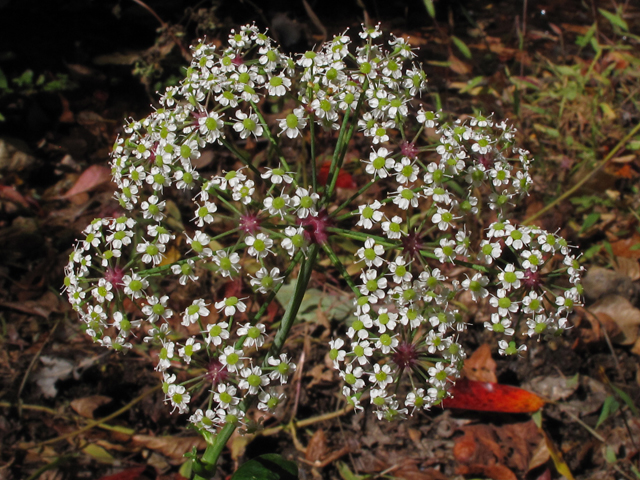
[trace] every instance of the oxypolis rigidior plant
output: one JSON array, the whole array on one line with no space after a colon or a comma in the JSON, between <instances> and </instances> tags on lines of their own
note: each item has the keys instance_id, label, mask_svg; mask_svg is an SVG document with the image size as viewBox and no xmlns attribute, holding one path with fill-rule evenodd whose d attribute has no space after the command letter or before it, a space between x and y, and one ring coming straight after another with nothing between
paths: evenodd
<instances>
[{"instance_id":1,"label":"oxypolis rigidior plant","mask_svg":"<svg viewBox=\"0 0 640 480\"><path fill-rule=\"evenodd\" d=\"M354 292L355 321L329 343L329 355L344 382L343 393L357 410L368 404L379 418L394 419L445 401L448 387L458 375L466 354L458 339L468 326L456 307L463 292L490 312L485 327L499 335L499 353L513 356L526 348L510 338L517 332L532 336L556 336L568 327L567 314L581 301L580 266L566 241L556 234L509 222L508 211L531 187L529 152L514 146L514 131L507 123L480 116L442 124L439 113L425 110L421 98L427 80L407 42L394 36L383 46L378 27L362 29L360 46L353 49L350 36L340 34L317 50L292 58L282 53L270 38L251 25L229 35L229 46L221 50L202 42L193 48L193 61L182 84L166 89L159 108L142 121L130 121L112 149L112 175L118 186L116 196L125 213L115 218L97 218L84 231L69 260L65 282L68 297L94 341L118 351L132 348L132 343L148 342L157 349L157 371L162 373L166 400L210 440L221 430L227 438L236 426L256 427L243 419L250 405L271 413L284 397L283 387L297 367L281 349L322 251ZM163 290L163 280L172 275L183 287L208 274L242 281L245 296L195 298L179 310ZM336 201L336 186L349 144L357 143L362 153L357 179L365 179L347 200ZM283 282L295 282L294 296L281 319L276 319L277 333L260 321ZM167 221L167 201L190 201L191 223L184 232L172 229ZM208 145L228 153L214 158L219 174L205 178L193 164ZM354 258L362 272L353 279L344 263L343 239L360 243ZM318 185L319 148L332 152L326 185ZM265 154L251 158L237 146L251 137ZM276 122L267 122L267 105L280 107ZM194 377L178 383L176 373L189 371ZM295 156L284 157L282 144L294 148ZM496 218L483 230L481 215ZM166 258L169 251L181 253L176 262ZM215 464L219 450L207 459Z\"/></svg>"}]
</instances>

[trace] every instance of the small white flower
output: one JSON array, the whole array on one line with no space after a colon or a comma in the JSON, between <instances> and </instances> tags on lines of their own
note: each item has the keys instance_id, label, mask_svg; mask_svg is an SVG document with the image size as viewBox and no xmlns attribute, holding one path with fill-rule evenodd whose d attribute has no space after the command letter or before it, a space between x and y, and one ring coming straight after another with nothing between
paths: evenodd
<instances>
[{"instance_id":1,"label":"small white flower","mask_svg":"<svg viewBox=\"0 0 640 480\"><path fill-rule=\"evenodd\" d=\"M248 254L259 259L265 258L272 251L270 250L273 246L273 240L264 233L260 233L255 236L249 235L245 238L245 242L249 247Z\"/></svg>"},{"instance_id":2,"label":"small white flower","mask_svg":"<svg viewBox=\"0 0 640 480\"><path fill-rule=\"evenodd\" d=\"M207 325L206 329L206 333L205 340L208 346L212 343L216 347L221 345L223 341L228 339L230 334L228 330L229 324L226 322L219 322L215 324L211 324Z\"/></svg>"},{"instance_id":3,"label":"small white flower","mask_svg":"<svg viewBox=\"0 0 640 480\"><path fill-rule=\"evenodd\" d=\"M317 193L311 193L309 189L298 187L292 199L293 207L296 208L297 217L303 219L309 216L317 216L316 204L320 197Z\"/></svg>"},{"instance_id":4,"label":"small white flower","mask_svg":"<svg viewBox=\"0 0 640 480\"><path fill-rule=\"evenodd\" d=\"M286 133L287 137L291 138L295 138L299 135L301 135L300 129L306 128L307 121L303 107L300 107L293 110L293 113L287 115L285 119L279 119L279 126L282 130L279 134Z\"/></svg>"},{"instance_id":5,"label":"small white flower","mask_svg":"<svg viewBox=\"0 0 640 480\"><path fill-rule=\"evenodd\" d=\"M385 251L383 246L375 243L375 240L371 238L367 238L364 247L360 248L356 253L357 257L361 260L358 261L364 260L365 264L369 267L380 267L383 263L382 255L384 255Z\"/></svg>"},{"instance_id":6,"label":"small white flower","mask_svg":"<svg viewBox=\"0 0 640 480\"><path fill-rule=\"evenodd\" d=\"M234 296L225 298L225 299L215 303L215 308L220 312L224 310L224 316L232 316L238 311L242 312L246 311L246 304L240 299ZM244 333L237 332L241 335L244 335Z\"/></svg>"},{"instance_id":7,"label":"small white flower","mask_svg":"<svg viewBox=\"0 0 640 480\"><path fill-rule=\"evenodd\" d=\"M358 208L358 214L360 216L355 226L361 226L367 230L372 228L374 224L380 222L384 216L383 212L379 210L382 205L378 200L374 200L374 202L370 204L366 205L360 205Z\"/></svg>"},{"instance_id":8,"label":"small white flower","mask_svg":"<svg viewBox=\"0 0 640 480\"><path fill-rule=\"evenodd\" d=\"M183 315L182 325L187 327L196 322L202 317L207 317L210 313L209 309L205 307L209 305L205 303L203 299L195 299L189 307L187 307Z\"/></svg>"},{"instance_id":9,"label":"small white flower","mask_svg":"<svg viewBox=\"0 0 640 480\"><path fill-rule=\"evenodd\" d=\"M289 360L286 354L280 354L280 357L270 357L268 360L268 364L276 368L268 375L272 381L278 381L282 384L286 384L289 376L296 372L296 365Z\"/></svg>"}]
</instances>

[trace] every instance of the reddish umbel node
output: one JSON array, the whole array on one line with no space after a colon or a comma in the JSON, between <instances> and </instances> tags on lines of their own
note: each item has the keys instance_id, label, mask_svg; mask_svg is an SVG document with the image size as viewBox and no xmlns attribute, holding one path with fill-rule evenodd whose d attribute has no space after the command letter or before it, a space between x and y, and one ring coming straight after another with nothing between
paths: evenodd
<instances>
[{"instance_id":1,"label":"reddish umbel node","mask_svg":"<svg viewBox=\"0 0 640 480\"><path fill-rule=\"evenodd\" d=\"M491 156L488 152L487 154L482 154L476 159L477 163L481 164L487 170L491 169L493 166L493 164Z\"/></svg>"},{"instance_id":2,"label":"reddish umbel node","mask_svg":"<svg viewBox=\"0 0 640 480\"><path fill-rule=\"evenodd\" d=\"M398 344L392 358L394 363L399 366L401 370L410 369L416 365L418 361L418 353L415 344L403 341Z\"/></svg>"},{"instance_id":3,"label":"reddish umbel node","mask_svg":"<svg viewBox=\"0 0 640 480\"><path fill-rule=\"evenodd\" d=\"M419 232L413 231L415 232L410 233L402 238L402 243L404 252L406 252L413 258L420 258L420 251L423 249L424 245L420 236Z\"/></svg>"},{"instance_id":4,"label":"reddish umbel node","mask_svg":"<svg viewBox=\"0 0 640 480\"><path fill-rule=\"evenodd\" d=\"M525 270L523 279L522 280L522 284L526 287L532 289L540 288L543 282L539 271L534 272L528 269L529 270Z\"/></svg>"},{"instance_id":5,"label":"reddish umbel node","mask_svg":"<svg viewBox=\"0 0 640 480\"><path fill-rule=\"evenodd\" d=\"M402 155L407 157L411 159L416 158L419 152L418 148L416 147L415 143L406 141L402 141L400 145Z\"/></svg>"},{"instance_id":6,"label":"reddish umbel node","mask_svg":"<svg viewBox=\"0 0 640 480\"><path fill-rule=\"evenodd\" d=\"M327 228L329 228L332 224L331 220L326 210L320 210L316 217L310 216L304 219L301 219L300 224L304 227L305 237L310 243L322 244L327 242L328 236Z\"/></svg>"},{"instance_id":7,"label":"reddish umbel node","mask_svg":"<svg viewBox=\"0 0 640 480\"><path fill-rule=\"evenodd\" d=\"M114 289L118 290L122 289L123 285L124 270L120 267L110 268L106 268L104 279L113 285Z\"/></svg>"},{"instance_id":8,"label":"reddish umbel node","mask_svg":"<svg viewBox=\"0 0 640 480\"><path fill-rule=\"evenodd\" d=\"M212 359L209 363L205 377L207 380L211 381L214 388L220 383L226 380L228 376L228 372L225 366L217 359Z\"/></svg>"},{"instance_id":9,"label":"reddish umbel node","mask_svg":"<svg viewBox=\"0 0 640 480\"><path fill-rule=\"evenodd\" d=\"M260 226L260 221L258 217L258 214L254 213L248 213L240 217L239 226L241 230L248 234L253 234L257 232Z\"/></svg>"}]
</instances>

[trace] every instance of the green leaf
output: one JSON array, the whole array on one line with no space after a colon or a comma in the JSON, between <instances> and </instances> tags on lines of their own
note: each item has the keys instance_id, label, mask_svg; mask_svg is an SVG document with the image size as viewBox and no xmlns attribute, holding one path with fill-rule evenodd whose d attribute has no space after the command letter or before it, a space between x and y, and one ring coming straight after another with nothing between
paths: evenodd
<instances>
[{"instance_id":1,"label":"green leaf","mask_svg":"<svg viewBox=\"0 0 640 480\"><path fill-rule=\"evenodd\" d=\"M597 9L612 25L617 26L624 30L624 31L628 31L629 29L627 22L618 15L607 11L601 8Z\"/></svg>"},{"instance_id":2,"label":"green leaf","mask_svg":"<svg viewBox=\"0 0 640 480\"><path fill-rule=\"evenodd\" d=\"M460 51L467 59L471 59L472 55L471 51L463 41L457 37L452 35L451 39Z\"/></svg>"},{"instance_id":3,"label":"green leaf","mask_svg":"<svg viewBox=\"0 0 640 480\"><path fill-rule=\"evenodd\" d=\"M245 463L239 468L231 478L231 480L298 480L298 470L297 466L294 462L288 461L278 454L264 454Z\"/></svg>"},{"instance_id":4,"label":"green leaf","mask_svg":"<svg viewBox=\"0 0 640 480\"><path fill-rule=\"evenodd\" d=\"M2 122L6 121L6 120L3 114L1 112L0 115L0 122Z\"/></svg>"},{"instance_id":5,"label":"green leaf","mask_svg":"<svg viewBox=\"0 0 640 480\"><path fill-rule=\"evenodd\" d=\"M191 478L193 464L193 460L189 459L182 464L179 470L179 474L184 478Z\"/></svg>"},{"instance_id":6,"label":"green leaf","mask_svg":"<svg viewBox=\"0 0 640 480\"><path fill-rule=\"evenodd\" d=\"M460 93L467 93L478 85L484 80L484 76L478 76L468 81L466 86L460 90Z\"/></svg>"},{"instance_id":7,"label":"green leaf","mask_svg":"<svg viewBox=\"0 0 640 480\"><path fill-rule=\"evenodd\" d=\"M595 224L600 218L600 213L594 212L593 212L588 215L587 216L583 224L579 233L582 233L587 230Z\"/></svg>"},{"instance_id":8,"label":"green leaf","mask_svg":"<svg viewBox=\"0 0 640 480\"><path fill-rule=\"evenodd\" d=\"M599 253L602 248L602 244L595 244L587 249L584 253L583 258L587 259L591 259L592 258L597 254Z\"/></svg>"},{"instance_id":9,"label":"green leaf","mask_svg":"<svg viewBox=\"0 0 640 480\"><path fill-rule=\"evenodd\" d=\"M423 0L424 2L425 7L428 13L431 18L435 18L435 7L433 1L434 0Z\"/></svg>"},{"instance_id":10,"label":"green leaf","mask_svg":"<svg viewBox=\"0 0 640 480\"><path fill-rule=\"evenodd\" d=\"M607 445L605 449L605 458L607 462L608 463L612 464L617 462L617 458L614 448L609 445Z\"/></svg>"},{"instance_id":11,"label":"green leaf","mask_svg":"<svg viewBox=\"0 0 640 480\"><path fill-rule=\"evenodd\" d=\"M612 395L608 395L603 404L602 410L595 427L596 429L613 414L619 409L620 405Z\"/></svg>"},{"instance_id":12,"label":"green leaf","mask_svg":"<svg viewBox=\"0 0 640 480\"><path fill-rule=\"evenodd\" d=\"M366 478L370 478L367 474L367 476L358 475L353 473L346 464L342 462L338 462L337 465L338 471L340 475L343 480L363 480Z\"/></svg>"},{"instance_id":13,"label":"green leaf","mask_svg":"<svg viewBox=\"0 0 640 480\"><path fill-rule=\"evenodd\" d=\"M533 128L534 126L534 129L544 134L549 137L554 138L558 138L560 137L560 133L558 130L538 123L534 123Z\"/></svg>"},{"instance_id":14,"label":"green leaf","mask_svg":"<svg viewBox=\"0 0 640 480\"><path fill-rule=\"evenodd\" d=\"M612 384L609 384L614 391L624 402L629 408L635 416L639 416L640 414L632 399L630 398L628 394L619 388Z\"/></svg>"},{"instance_id":15,"label":"green leaf","mask_svg":"<svg viewBox=\"0 0 640 480\"><path fill-rule=\"evenodd\" d=\"M576 44L580 47L583 48L587 46L591 40L596 31L596 23L594 23L589 29L585 35L583 36L578 36L576 40Z\"/></svg>"},{"instance_id":16,"label":"green leaf","mask_svg":"<svg viewBox=\"0 0 640 480\"><path fill-rule=\"evenodd\" d=\"M94 444L89 444L81 450L85 453L90 456L97 461L101 463L110 464L114 463L115 461L114 457L108 452L104 448Z\"/></svg>"},{"instance_id":17,"label":"green leaf","mask_svg":"<svg viewBox=\"0 0 640 480\"><path fill-rule=\"evenodd\" d=\"M304 321L314 323L318 323L318 308L322 311L329 321L335 319L349 325L356 319L353 313L353 300L352 296L348 294L326 293L314 288L306 290L300 306L296 319L299 321ZM283 285L277 293L276 298L284 308L288 304L295 290L295 282Z\"/></svg>"},{"instance_id":18,"label":"green leaf","mask_svg":"<svg viewBox=\"0 0 640 480\"><path fill-rule=\"evenodd\" d=\"M578 74L578 70L579 66L572 67L572 66L559 65L554 68L556 69L559 74L566 76L575 76Z\"/></svg>"}]
</instances>

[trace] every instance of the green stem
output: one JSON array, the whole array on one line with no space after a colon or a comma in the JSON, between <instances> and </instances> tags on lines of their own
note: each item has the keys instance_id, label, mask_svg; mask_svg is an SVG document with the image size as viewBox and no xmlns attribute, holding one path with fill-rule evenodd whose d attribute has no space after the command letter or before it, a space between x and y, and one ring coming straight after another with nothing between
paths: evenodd
<instances>
[{"instance_id":1,"label":"green stem","mask_svg":"<svg viewBox=\"0 0 640 480\"><path fill-rule=\"evenodd\" d=\"M329 243L324 243L322 246L325 252L332 262L334 266L338 269L344 279L352 290L358 299L361 295L361 292L356 285L351 276L347 271L343 263L339 259L335 253L328 244Z\"/></svg>"},{"instance_id":2,"label":"green stem","mask_svg":"<svg viewBox=\"0 0 640 480\"><path fill-rule=\"evenodd\" d=\"M365 192L376 182L371 181L359 190L329 215L330 218L334 216L345 208L353 201L359 196ZM355 213L349 213L349 214L345 216L347 219Z\"/></svg>"},{"instance_id":3,"label":"green stem","mask_svg":"<svg viewBox=\"0 0 640 480\"><path fill-rule=\"evenodd\" d=\"M238 149L223 138L219 138L220 142L232 153L243 163L257 175L260 176L260 171L251 163L249 159L244 156Z\"/></svg>"},{"instance_id":4,"label":"green stem","mask_svg":"<svg viewBox=\"0 0 640 480\"><path fill-rule=\"evenodd\" d=\"M396 248L400 245L397 243L389 242L388 240L382 237L359 232L332 227L326 229L328 232L338 234L344 237L358 240L365 241L369 238L373 239L379 244L383 246L392 248Z\"/></svg>"},{"instance_id":5,"label":"green stem","mask_svg":"<svg viewBox=\"0 0 640 480\"><path fill-rule=\"evenodd\" d=\"M368 86L368 81L366 78L363 87L362 94L359 99L356 108L351 117L351 123L347 133L345 133L349 124L350 117L348 108L343 119L343 123L339 134L331 165L329 171L328 176L330 183L324 197L323 206L327 203L331 197L335 189L339 175L340 169L344 160L348 144L353 135L364 99L364 93Z\"/></svg>"},{"instance_id":6,"label":"green stem","mask_svg":"<svg viewBox=\"0 0 640 480\"><path fill-rule=\"evenodd\" d=\"M257 106L252 100L250 103L253 109L256 113L263 127L265 134L276 151L284 169L288 172L290 170L289 166L284 157L282 153L279 145L276 139L272 134L265 120ZM312 136L313 139L313 133Z\"/></svg>"},{"instance_id":7,"label":"green stem","mask_svg":"<svg viewBox=\"0 0 640 480\"><path fill-rule=\"evenodd\" d=\"M307 257L302 264L293 295L287 306L269 353L265 359L271 356L277 356L282 348L290 330L295 320L302 301L307 289L311 274L314 268L320 247L315 243L309 249ZM210 478L214 473L217 462L227 442L237 426L227 423L217 434L213 443L208 445L202 457L201 462L194 462L194 470L197 476L204 478ZM254 397L248 397L239 404L239 408L244 411L248 408Z\"/></svg>"}]
</instances>

